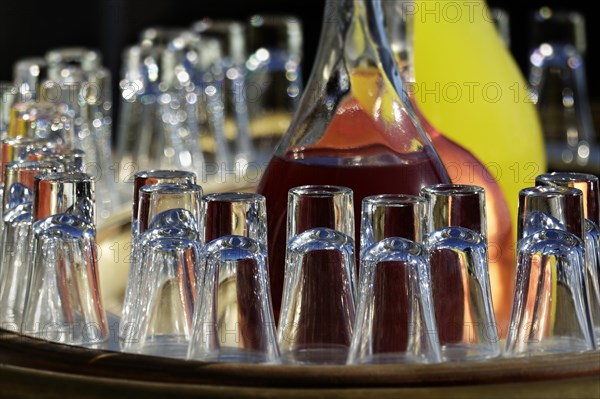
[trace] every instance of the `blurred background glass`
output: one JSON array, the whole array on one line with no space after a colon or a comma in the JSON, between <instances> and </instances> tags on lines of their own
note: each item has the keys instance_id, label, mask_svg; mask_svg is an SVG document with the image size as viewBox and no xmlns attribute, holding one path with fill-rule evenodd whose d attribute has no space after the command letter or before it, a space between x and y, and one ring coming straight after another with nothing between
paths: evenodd
<instances>
[{"instance_id":1,"label":"blurred background glass","mask_svg":"<svg viewBox=\"0 0 600 399\"><path fill-rule=\"evenodd\" d=\"M587 170L597 174L600 170L600 156L588 93L586 66L587 41L585 29L585 17L580 12L557 10L547 7L542 7L532 15L532 25L529 82L532 92L532 98L538 109L545 137L549 168L555 170L567 171L572 170Z\"/></svg>"},{"instance_id":2,"label":"blurred background glass","mask_svg":"<svg viewBox=\"0 0 600 399\"><path fill-rule=\"evenodd\" d=\"M40 4L32 11L30 2L13 2L4 6L3 12L7 17L0 28L0 35L4 62L0 64L0 81L12 81L13 62L26 57L43 56L50 48L82 46L99 50L104 64L112 75L113 117L117 119L112 125L113 132L118 132L121 92L119 85L126 64L122 56L127 47L139 42L140 32L147 28L155 26L189 28L202 19L237 21L245 34L245 54L247 59L260 60L266 53L258 50L267 49L271 61L285 59L280 75L272 65L267 66L273 84L286 88L289 94L285 96L264 96L261 100L247 104L251 141L256 154L269 151L280 134L287 128L291 114L284 115L299 97L301 87L310 72L316 50L320 26L323 17L321 9L298 2L283 2L276 0L249 2L238 0L223 2L216 1L196 3L177 0L166 3L160 0L139 1L97 0L84 3L73 0L65 0L59 16L52 4ZM592 15L591 3L577 0L567 3L555 0L512 3L505 0L489 0L490 17L496 20L505 38L510 38L510 49L525 76L529 71L529 58L535 37L531 17L534 12L545 6L558 10L565 7L582 15ZM600 26L588 22L582 29L587 42L584 60L587 71L587 88L593 125L600 126L600 102L600 77L593 73L600 65L600 52L595 49L596 43L590 38L599 37ZM235 151L244 145L235 139L239 129L226 130L236 122L224 124L229 146ZM235 65L235 56L244 53L233 45L234 32L222 50ZM28 15L30 30L29 35L15 35L11 33L20 30L21 15ZM125 166L122 162L118 180L126 180L134 174L133 165ZM251 82L263 82L266 76L263 70L245 77ZM588 166L600 156L590 148ZM291 65L290 60L301 60L302 68ZM117 134L113 133L113 145L116 150ZM166 39L162 38L162 45L167 45ZM582 168L592 172L587 165ZM7 103L3 94L3 106Z\"/></svg>"}]
</instances>

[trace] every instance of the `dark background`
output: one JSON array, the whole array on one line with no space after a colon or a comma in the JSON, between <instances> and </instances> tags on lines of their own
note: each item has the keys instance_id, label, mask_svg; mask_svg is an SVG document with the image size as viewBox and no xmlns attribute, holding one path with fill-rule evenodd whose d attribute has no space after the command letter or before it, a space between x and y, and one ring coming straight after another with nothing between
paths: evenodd
<instances>
[{"instance_id":1,"label":"dark background","mask_svg":"<svg viewBox=\"0 0 600 399\"><path fill-rule=\"evenodd\" d=\"M0 26L0 81L11 80L13 62L19 58L44 54L50 48L70 46L85 46L98 49L102 52L105 65L111 69L115 86L115 92L120 73L120 61L123 48L136 41L139 33L143 28L151 26L185 26L204 17L239 19L244 20L256 13L292 14L297 16L303 21L305 74L309 74L318 41L323 10L323 1L313 0L296 1L274 0L67 0L56 1L10 0L3 2L0 8L2 19ZM530 46L531 16L535 9L545 5L565 9L565 2L556 0L511 2L500 0L488 0L489 7L501 7L509 13L511 25L511 52L524 71ZM570 9L580 11L587 19L587 64L589 93L593 102L600 102L600 78L593 71L600 70L600 42L593 39L600 37L600 26L593 23L591 1L572 0L567 4Z\"/></svg>"}]
</instances>

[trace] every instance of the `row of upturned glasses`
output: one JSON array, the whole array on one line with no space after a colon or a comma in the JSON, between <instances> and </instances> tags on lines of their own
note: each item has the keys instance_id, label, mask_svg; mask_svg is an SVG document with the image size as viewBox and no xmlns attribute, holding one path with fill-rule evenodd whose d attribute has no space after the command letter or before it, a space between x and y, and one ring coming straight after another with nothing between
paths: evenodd
<instances>
[{"instance_id":1,"label":"row of upturned glasses","mask_svg":"<svg viewBox=\"0 0 600 399\"><path fill-rule=\"evenodd\" d=\"M132 227L133 255L120 330L120 344L123 351L212 361L271 362L314 364L466 361L494 358L502 353L490 295L484 191L479 186L439 185L424 187L420 196L381 195L364 198L362 205L360 243L354 243L353 193L349 188L334 186L300 186L289 191L285 280L280 320L273 319L269 289L265 197L248 193L203 194L192 173L177 171L149 171L137 175ZM576 174L548 174L537 177L538 186L520 191L516 286L513 311L504 351L506 356L593 350L597 347L600 322L600 291L598 287L598 180L595 176Z\"/></svg>"},{"instance_id":2,"label":"row of upturned glasses","mask_svg":"<svg viewBox=\"0 0 600 399\"><path fill-rule=\"evenodd\" d=\"M360 243L354 243L353 193L349 188L334 186L301 186L289 191L285 281L280 318L274 321L268 280L266 198L252 193L221 193L204 195L193 172L161 170L138 173L135 178L132 224L132 258L118 336L121 351L211 361L318 364L425 363L490 359L502 355L490 294L484 192L479 186L439 185L424 187L420 196L380 195L364 198L362 205ZM50 147L28 153L45 154L48 158L7 163L4 168L5 187L0 276L0 321L3 327L36 337L70 344L100 347L110 338L98 282L95 230L95 182L60 151ZM598 179L590 175L556 173L538 176L537 186L520 191L519 203L517 274L512 318L503 352L506 357L596 349L600 330L600 312L598 222Z\"/></svg>"}]
</instances>

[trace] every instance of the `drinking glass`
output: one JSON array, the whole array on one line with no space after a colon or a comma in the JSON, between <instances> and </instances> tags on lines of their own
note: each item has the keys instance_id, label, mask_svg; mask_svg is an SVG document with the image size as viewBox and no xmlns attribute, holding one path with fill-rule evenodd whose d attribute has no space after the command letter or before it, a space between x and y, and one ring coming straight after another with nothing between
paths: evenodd
<instances>
[{"instance_id":1,"label":"drinking glass","mask_svg":"<svg viewBox=\"0 0 600 399\"><path fill-rule=\"evenodd\" d=\"M33 260L32 255L34 249L32 245L33 235L32 226L33 220L32 213L32 203L34 180L35 176L46 173L60 172L64 168L61 164L43 161L26 161L18 163L6 163L4 175L6 180L4 188L5 194L3 207L4 211L2 223L4 227L0 235L0 323L9 328L18 331L21 324L30 274L30 265Z\"/></svg>"},{"instance_id":2,"label":"drinking glass","mask_svg":"<svg viewBox=\"0 0 600 399\"><path fill-rule=\"evenodd\" d=\"M46 161L57 162L63 165L66 172L76 172L83 173L85 167L84 160L85 154L82 150L76 149L72 149L58 150L46 147L46 148L33 149L28 153L26 159L34 161Z\"/></svg>"},{"instance_id":3,"label":"drinking glass","mask_svg":"<svg viewBox=\"0 0 600 399\"><path fill-rule=\"evenodd\" d=\"M95 181L93 177L85 173L71 172L65 172L63 173L50 173L36 176L34 181L33 196L33 210L32 212L34 223L54 215L66 213L71 214L94 227L96 222L95 197Z\"/></svg>"},{"instance_id":4,"label":"drinking glass","mask_svg":"<svg viewBox=\"0 0 600 399\"><path fill-rule=\"evenodd\" d=\"M250 17L247 24L248 44L249 56L245 64L247 72L246 83L246 96L250 126L250 131L257 158L261 162L266 162L272 154L277 143L285 132L291 121L291 117L298 107L303 88L302 75L302 48L303 38L301 21L292 16L258 14Z\"/></svg>"},{"instance_id":5,"label":"drinking glass","mask_svg":"<svg viewBox=\"0 0 600 399\"><path fill-rule=\"evenodd\" d=\"M195 232L197 241L203 241L201 230L202 221L201 216L202 189L199 185L191 184L160 183L160 184L147 185L140 188L139 193L138 222L138 237L148 230L154 227L170 227L168 226L160 225L165 213L174 210L182 210L184 214L189 214L191 224L186 227Z\"/></svg>"},{"instance_id":6,"label":"drinking glass","mask_svg":"<svg viewBox=\"0 0 600 399\"><path fill-rule=\"evenodd\" d=\"M33 193L35 177L40 174L49 173L63 172L65 168L61 163L50 161L34 161L24 160L20 162L10 162L5 164L3 172L4 180L2 209L6 212L3 216L9 216L9 212L19 205L27 203L31 205Z\"/></svg>"},{"instance_id":7,"label":"drinking glass","mask_svg":"<svg viewBox=\"0 0 600 399\"><path fill-rule=\"evenodd\" d=\"M425 199L419 196L396 194L383 194L381 195L371 196L364 198L362 204L361 237L361 252L370 246L388 237L395 237L404 238L417 243L422 243L426 236L427 223L426 222L426 203Z\"/></svg>"},{"instance_id":8,"label":"drinking glass","mask_svg":"<svg viewBox=\"0 0 600 399\"><path fill-rule=\"evenodd\" d=\"M472 185L454 184L439 184L424 187L421 191L421 195L427 200L427 218L428 224L427 229L429 233L450 226L456 226L466 228L486 237L487 235L485 197L485 190L481 187Z\"/></svg>"},{"instance_id":9,"label":"drinking glass","mask_svg":"<svg viewBox=\"0 0 600 399\"><path fill-rule=\"evenodd\" d=\"M17 88L13 83L0 81L0 139L3 139L7 137L7 131L9 123L10 117L10 111L12 106L16 99L17 93Z\"/></svg>"},{"instance_id":10,"label":"drinking glass","mask_svg":"<svg viewBox=\"0 0 600 399\"><path fill-rule=\"evenodd\" d=\"M549 168L553 170L566 171L600 171L600 158L594 155L599 151L588 94L585 53L586 49L585 18L582 14L574 11L564 11L543 7L533 14L531 27L533 40L529 58L529 83L531 87L532 98L538 109L546 143L546 150Z\"/></svg>"},{"instance_id":11,"label":"drinking glass","mask_svg":"<svg viewBox=\"0 0 600 399\"><path fill-rule=\"evenodd\" d=\"M200 263L198 251L198 242L183 238L169 237L162 237L143 241L140 245L138 258L145 267L136 277L140 283L128 318L122 319L121 332L121 347L122 351L170 357L182 358L186 356L192 329L192 319L196 294L196 287Z\"/></svg>"},{"instance_id":12,"label":"drinking glass","mask_svg":"<svg viewBox=\"0 0 600 399\"><path fill-rule=\"evenodd\" d=\"M586 280L587 288L597 344L600 345L600 231L599 227L600 220L599 187L598 178L592 174L555 172L541 175L536 178L536 184L541 185L550 185L575 188L581 190L583 194L583 209L585 220L586 267Z\"/></svg>"},{"instance_id":13,"label":"drinking glass","mask_svg":"<svg viewBox=\"0 0 600 399\"><path fill-rule=\"evenodd\" d=\"M133 190L132 219L132 240L139 235L138 214L140 193L139 191L143 186L166 183L183 184L196 184L196 174L188 171L172 170L149 170L139 172L134 175Z\"/></svg>"},{"instance_id":14,"label":"drinking glass","mask_svg":"<svg viewBox=\"0 0 600 399\"><path fill-rule=\"evenodd\" d=\"M579 352L595 349L595 344L585 286L583 279L584 257L583 243L580 238L564 230L548 229L540 229L528 235L519 242L517 256L517 277L511 321L505 348L505 356L521 356L560 352Z\"/></svg>"},{"instance_id":15,"label":"drinking glass","mask_svg":"<svg viewBox=\"0 0 600 399\"><path fill-rule=\"evenodd\" d=\"M359 292L356 321L348 363L406 363L439 362L441 358L432 301L426 248L416 242L422 242L425 230L425 200L417 196L388 194L366 197L362 203L361 250Z\"/></svg>"},{"instance_id":16,"label":"drinking glass","mask_svg":"<svg viewBox=\"0 0 600 399\"><path fill-rule=\"evenodd\" d=\"M282 304L277 337L281 354L281 361L287 363L326 364L346 363L355 319L355 302L356 294L355 281L354 224L352 191L346 187L332 186L303 186L290 189L288 199L288 240L286 254L286 265Z\"/></svg>"},{"instance_id":17,"label":"drinking glass","mask_svg":"<svg viewBox=\"0 0 600 399\"><path fill-rule=\"evenodd\" d=\"M581 190L583 195L583 207L584 217L597 225L600 225L600 204L599 181L597 176L590 174L562 172L555 172L536 176L536 185L541 186L556 186L573 188Z\"/></svg>"},{"instance_id":18,"label":"drinking glass","mask_svg":"<svg viewBox=\"0 0 600 399\"><path fill-rule=\"evenodd\" d=\"M183 32L173 39L165 49L162 58L165 93L158 96L159 106L158 110L164 131L164 140L167 147L173 149L170 153L166 151L161 162L168 162L169 167L190 170L205 168L205 161L214 162L218 170L231 167L231 156L225 135L224 110L220 68L221 50L219 42L208 38L203 40L192 32ZM206 141L211 141L210 149Z\"/></svg>"},{"instance_id":19,"label":"drinking glass","mask_svg":"<svg viewBox=\"0 0 600 399\"><path fill-rule=\"evenodd\" d=\"M44 143L38 139L20 137L18 138L6 138L1 141L0 172L0 220L3 220L4 205L4 172L5 168L8 163L25 161L29 153L34 150L43 147ZM3 223L0 223L0 234L2 233Z\"/></svg>"},{"instance_id":20,"label":"drinking glass","mask_svg":"<svg viewBox=\"0 0 600 399\"><path fill-rule=\"evenodd\" d=\"M466 228L453 226L440 229L430 233L426 241L429 259L432 282L433 300L442 355L445 361L465 361L489 359L500 355L499 336L494 314L488 269L487 239L475 231Z\"/></svg>"},{"instance_id":21,"label":"drinking glass","mask_svg":"<svg viewBox=\"0 0 600 399\"><path fill-rule=\"evenodd\" d=\"M275 332L267 270L266 204L263 196L247 193L221 193L204 196L203 211L205 222L205 235L207 243L202 252L204 258L197 302L198 306L194 318L194 330L187 357L211 361L266 363L277 362L279 355Z\"/></svg>"},{"instance_id":22,"label":"drinking glass","mask_svg":"<svg viewBox=\"0 0 600 399\"><path fill-rule=\"evenodd\" d=\"M35 244L35 252L30 283L25 303L21 333L41 339L73 345L85 345L96 346L107 340L109 333L99 285L95 231L93 226L71 214L56 214L34 224Z\"/></svg>"},{"instance_id":23,"label":"drinking glass","mask_svg":"<svg viewBox=\"0 0 600 399\"><path fill-rule=\"evenodd\" d=\"M210 194L203 197L204 238L207 243L221 237L229 235L234 235L247 237L256 241L266 248L266 241L267 235L265 206L266 202L265 197L257 194L238 192L228 192L224 193Z\"/></svg>"},{"instance_id":24,"label":"drinking glass","mask_svg":"<svg viewBox=\"0 0 600 399\"><path fill-rule=\"evenodd\" d=\"M123 306L119 336L125 348L133 349L137 343L129 341L142 339L135 334L141 333L140 325L144 320L139 319L140 300L149 301L153 299L145 295L147 286L144 282L149 272L149 264L145 254L150 243L162 239L170 239L188 241L199 245L203 242L201 228L202 223L201 208L202 187L186 182L196 180L192 173L181 173L173 171L142 172L133 184L141 184L145 181L149 182L170 180L185 182L185 184L163 183L144 185L138 191L138 199L134 201L134 210L137 203L137 227L132 233L131 261L128 275L128 279ZM188 248L187 243L182 242L175 246L178 248L182 245L190 251L196 251ZM172 249L177 253L181 250Z\"/></svg>"},{"instance_id":25,"label":"drinking glass","mask_svg":"<svg viewBox=\"0 0 600 399\"><path fill-rule=\"evenodd\" d=\"M162 137L161 122L158 116L157 107L157 98L160 92L161 75L163 71L161 61L164 47L157 47L134 45L124 50L122 79L119 83L120 91L120 112L119 116L117 150L117 159L121 160L123 171L126 167L133 166L142 170L158 166L162 152L165 148Z\"/></svg>"},{"instance_id":26,"label":"drinking glass","mask_svg":"<svg viewBox=\"0 0 600 399\"><path fill-rule=\"evenodd\" d=\"M505 350L507 356L531 355L552 352L576 352L595 348L594 334L587 291L584 238L582 190L556 186L524 188L519 195L518 240L516 286L511 319Z\"/></svg>"},{"instance_id":27,"label":"drinking glass","mask_svg":"<svg viewBox=\"0 0 600 399\"><path fill-rule=\"evenodd\" d=\"M48 78L48 65L46 59L42 57L29 57L18 60L13 67L13 78L17 91L16 102L26 102L30 101L35 102L39 102L41 99L40 91L44 85L44 83Z\"/></svg>"},{"instance_id":28,"label":"drinking glass","mask_svg":"<svg viewBox=\"0 0 600 399\"><path fill-rule=\"evenodd\" d=\"M426 242L429 258L432 281L433 303L443 357L447 361L457 361L478 360L495 357L500 354L499 338L493 308L488 263L488 246L487 239L485 191L479 186L451 184L425 186L421 191L422 196L427 199L428 236Z\"/></svg>"},{"instance_id":29,"label":"drinking glass","mask_svg":"<svg viewBox=\"0 0 600 399\"><path fill-rule=\"evenodd\" d=\"M1 151L1 167L3 172L6 164L12 162L19 162L27 160L28 156L30 153L40 149L49 147L51 148L52 144L36 138L24 137L18 137L16 138L6 138L1 141L2 148ZM0 182L2 182L3 176L0 176Z\"/></svg>"},{"instance_id":30,"label":"drinking glass","mask_svg":"<svg viewBox=\"0 0 600 399\"><path fill-rule=\"evenodd\" d=\"M75 147L85 151L85 171L96 177L97 202L98 214L101 219L105 219L113 213L119 205L118 191L110 172L112 165L111 134L112 128L112 110L111 77L109 71L102 66L102 59L99 52L83 47L67 47L50 50L46 55L48 66L48 76L52 86L45 87L45 97L66 104L74 121L75 139Z\"/></svg>"},{"instance_id":31,"label":"drinking glass","mask_svg":"<svg viewBox=\"0 0 600 399\"><path fill-rule=\"evenodd\" d=\"M217 40L223 52L221 62L213 67L221 70L214 71L220 76L219 80L222 84L223 102L225 106L226 129L225 133L227 138L234 141L233 145L237 169L239 163L243 164L254 161L255 154L249 131L248 98L247 70L244 65L247 59L246 28L242 23L229 20L215 20L206 18L191 25L192 30L200 35L201 40L208 38Z\"/></svg>"},{"instance_id":32,"label":"drinking glass","mask_svg":"<svg viewBox=\"0 0 600 399\"><path fill-rule=\"evenodd\" d=\"M73 148L74 142L74 121L64 105L47 102L21 102L14 105L11 110L11 115L8 133L10 137L25 137L36 138L45 141L54 148L61 149L68 149Z\"/></svg>"},{"instance_id":33,"label":"drinking glass","mask_svg":"<svg viewBox=\"0 0 600 399\"><path fill-rule=\"evenodd\" d=\"M139 43L126 49L123 54L123 78L120 83L121 93L121 110L119 132L118 155L120 159L130 156L133 164L142 169L164 166L161 159L164 155L165 149L168 155L169 151L164 142L164 131L161 118L158 109L159 105L158 98L167 90L174 73L174 65L163 61L166 48L172 40L182 33L181 29L176 28L150 27L140 32Z\"/></svg>"},{"instance_id":34,"label":"drinking glass","mask_svg":"<svg viewBox=\"0 0 600 399\"><path fill-rule=\"evenodd\" d=\"M545 186L543 187L532 187L521 190L519 194L519 207L517 233L517 237L518 241L535 232L544 229L560 229L565 230L577 236L580 240L584 240L583 194L579 189L555 186Z\"/></svg>"},{"instance_id":35,"label":"drinking glass","mask_svg":"<svg viewBox=\"0 0 600 399\"><path fill-rule=\"evenodd\" d=\"M224 73L221 67L222 51L220 42L209 37L201 38L193 32L158 28L153 28L143 31L141 44L127 49L124 55L124 78L121 82L122 108L118 154L122 157L129 157L133 163L143 168L155 167L202 171L202 175L212 177L223 170L230 170L233 165L225 133L225 116L222 87Z\"/></svg>"},{"instance_id":36,"label":"drinking glass","mask_svg":"<svg viewBox=\"0 0 600 399\"><path fill-rule=\"evenodd\" d=\"M108 339L109 334L106 316L103 305L99 282L94 209L94 181L89 175L78 173L52 173L36 176L34 183L33 212L34 260L30 270L30 280L25 301L23 321L21 327L24 334L52 341L75 345L87 345L96 347Z\"/></svg>"},{"instance_id":37,"label":"drinking glass","mask_svg":"<svg viewBox=\"0 0 600 399\"><path fill-rule=\"evenodd\" d=\"M287 222L287 241L303 232L317 227L330 228L350 237L354 237L354 221L353 192L348 187L325 185L309 185L291 188L288 193L288 206L289 212Z\"/></svg>"}]
</instances>

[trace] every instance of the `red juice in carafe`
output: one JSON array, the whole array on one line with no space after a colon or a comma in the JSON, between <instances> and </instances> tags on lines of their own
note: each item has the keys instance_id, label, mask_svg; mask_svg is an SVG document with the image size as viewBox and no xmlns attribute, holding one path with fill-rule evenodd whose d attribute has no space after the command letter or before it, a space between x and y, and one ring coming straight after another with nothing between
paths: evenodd
<instances>
[{"instance_id":1,"label":"red juice in carafe","mask_svg":"<svg viewBox=\"0 0 600 399\"><path fill-rule=\"evenodd\" d=\"M356 254L359 250L361 203L364 197L379 194L418 194L421 188L429 184L450 183L446 173L436 154L427 146L420 147L417 141L405 140L414 126L405 113L407 126L389 126L367 113L357 101L351 98L341 105L321 139L310 146L294 148L281 156L274 156L264 174L257 191L266 197L268 218L269 270L273 305L276 320L279 314L284 276L286 241L287 203L288 189L304 185L336 185L350 187L354 193L355 234ZM403 148L406 152L398 152L396 148Z\"/></svg>"}]
</instances>

